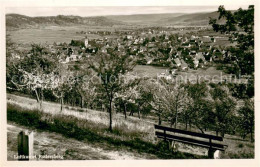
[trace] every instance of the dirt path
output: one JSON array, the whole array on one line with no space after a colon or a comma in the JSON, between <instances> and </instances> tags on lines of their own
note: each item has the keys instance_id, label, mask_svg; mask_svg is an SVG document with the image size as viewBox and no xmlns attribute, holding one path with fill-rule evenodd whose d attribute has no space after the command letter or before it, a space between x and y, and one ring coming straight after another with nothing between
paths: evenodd
<instances>
[{"instance_id":1,"label":"dirt path","mask_svg":"<svg viewBox=\"0 0 260 167\"><path fill-rule=\"evenodd\" d=\"M58 155L63 156L63 159L68 160L99 160L114 159L118 160L127 159L127 160L134 159L143 159L148 158L141 155L136 155L136 153L128 152L122 150L118 151L105 150L96 146L93 146L87 143L75 140L76 139L67 138L59 134L41 131L34 131L34 155ZM17 136L19 132L23 130L27 130L32 131L32 129L9 122L7 126L8 134L7 133L8 141L8 160L15 160L14 155L17 155ZM57 160L61 160L58 157ZM43 159L37 159L40 160L45 160Z\"/></svg>"}]
</instances>

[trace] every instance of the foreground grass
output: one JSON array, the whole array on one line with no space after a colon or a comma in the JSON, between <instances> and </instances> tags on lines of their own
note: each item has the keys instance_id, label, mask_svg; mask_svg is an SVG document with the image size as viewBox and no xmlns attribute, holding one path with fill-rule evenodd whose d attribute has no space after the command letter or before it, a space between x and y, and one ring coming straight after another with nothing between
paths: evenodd
<instances>
[{"instance_id":1,"label":"foreground grass","mask_svg":"<svg viewBox=\"0 0 260 167\"><path fill-rule=\"evenodd\" d=\"M96 124L92 122L73 116L66 116L59 114L53 115L49 113L44 113L37 110L31 110L25 109L17 105L13 104L7 104L7 117L8 121L12 121L24 126L28 126L34 128L47 131L59 133L69 138L74 138L80 141L85 141L91 144L100 146L100 147L109 145L111 149L115 149L119 150L121 149L138 152L139 153L146 153L154 155L158 158L163 159L177 159L200 158L206 158L208 157L194 155L192 154L179 152L173 153L170 150L166 149L165 145L161 143L154 143L142 140L139 134L131 133L133 132L128 133L120 128L115 128L114 132L109 132L105 126Z\"/></svg>"},{"instance_id":2,"label":"foreground grass","mask_svg":"<svg viewBox=\"0 0 260 167\"><path fill-rule=\"evenodd\" d=\"M97 131L102 131L108 127L109 121L109 116L107 112L102 112L94 110L89 109L71 108L71 106L64 106L64 110L60 113L60 105L56 103L43 101L43 112L53 115L63 115L63 117L74 117L78 118L86 123L85 127L90 124L94 126L87 126L90 128ZM150 142L154 142L154 130L153 126L154 122L149 120L149 122L132 117L128 117L126 121L123 115L114 113L113 116L113 125L114 133L118 132L118 135L115 137L132 138L138 137ZM20 96L16 96L8 93L8 103L11 104L17 105L24 109L30 110L34 110L39 107L36 100Z\"/></svg>"},{"instance_id":3,"label":"foreground grass","mask_svg":"<svg viewBox=\"0 0 260 167\"><path fill-rule=\"evenodd\" d=\"M108 137L122 141L132 141L138 139L148 143L156 144L157 142L155 138L153 125L157 122L157 119L152 117L139 119L135 117L128 117L126 121L123 115L119 113L114 113L113 118L113 133L107 131L109 121L109 117L107 112L103 112L95 110L77 108L69 106L64 106L64 111L60 112L60 108L59 104L51 102L43 101L43 112L52 115L60 115L60 117L68 118L73 117L77 118L81 121L77 121L81 129L87 128L89 131L94 132L102 136ZM224 140L224 144L228 145L227 149L221 155L221 159L240 158L254 158L254 143L251 143L249 138L242 140L238 134L234 135L226 134ZM19 95L19 96L12 94L7 94L7 98L8 104L12 104L16 106L20 106L21 110L30 110L34 111L38 106L36 100ZM199 155L207 155L207 149L179 143L180 144L179 151ZM113 149L115 150L121 148L121 146L116 147L106 142L105 143L91 142L98 146L102 144L102 148L109 150ZM129 147L123 148L137 153L137 151ZM178 129L185 129L184 125L178 124ZM211 131L207 131L207 134L215 135L215 132ZM194 126L190 131L199 132ZM151 154L151 159L157 158L155 154ZM169 126L165 121L163 126ZM51 121L50 116L47 117ZM88 141L85 142L89 143Z\"/></svg>"}]
</instances>

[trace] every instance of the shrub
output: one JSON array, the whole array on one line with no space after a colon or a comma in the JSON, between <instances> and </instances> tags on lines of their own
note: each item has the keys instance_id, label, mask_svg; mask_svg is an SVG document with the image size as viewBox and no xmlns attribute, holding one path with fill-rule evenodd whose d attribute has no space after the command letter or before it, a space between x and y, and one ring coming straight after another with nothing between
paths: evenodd
<instances>
[{"instance_id":1,"label":"shrub","mask_svg":"<svg viewBox=\"0 0 260 167\"><path fill-rule=\"evenodd\" d=\"M243 148L245 146L241 143L239 144L238 145L239 148Z\"/></svg>"}]
</instances>

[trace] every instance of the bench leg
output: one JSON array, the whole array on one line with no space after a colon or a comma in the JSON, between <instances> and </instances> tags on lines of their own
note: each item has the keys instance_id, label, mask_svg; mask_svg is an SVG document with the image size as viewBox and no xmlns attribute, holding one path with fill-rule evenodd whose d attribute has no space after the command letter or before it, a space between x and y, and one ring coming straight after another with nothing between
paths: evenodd
<instances>
[{"instance_id":1,"label":"bench leg","mask_svg":"<svg viewBox=\"0 0 260 167\"><path fill-rule=\"evenodd\" d=\"M217 150L210 148L209 147L208 154L208 158L213 159L214 157L214 152Z\"/></svg>"},{"instance_id":2,"label":"bench leg","mask_svg":"<svg viewBox=\"0 0 260 167\"><path fill-rule=\"evenodd\" d=\"M214 159L220 159L220 155L221 151L220 150L216 150L214 154Z\"/></svg>"},{"instance_id":3,"label":"bench leg","mask_svg":"<svg viewBox=\"0 0 260 167\"><path fill-rule=\"evenodd\" d=\"M178 150L177 143L174 141L172 141L168 144L170 144L170 147L169 147L172 152L172 153L176 153Z\"/></svg>"}]
</instances>

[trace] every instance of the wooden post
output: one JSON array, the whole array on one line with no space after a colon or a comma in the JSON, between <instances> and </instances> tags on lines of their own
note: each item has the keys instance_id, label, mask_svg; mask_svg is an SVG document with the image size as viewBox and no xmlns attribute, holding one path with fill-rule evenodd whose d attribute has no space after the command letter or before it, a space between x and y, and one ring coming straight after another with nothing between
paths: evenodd
<instances>
[{"instance_id":1,"label":"wooden post","mask_svg":"<svg viewBox=\"0 0 260 167\"><path fill-rule=\"evenodd\" d=\"M166 130L164 128L164 141L166 141Z\"/></svg>"},{"instance_id":2,"label":"wooden post","mask_svg":"<svg viewBox=\"0 0 260 167\"><path fill-rule=\"evenodd\" d=\"M212 140L213 139L209 138L210 147L208 151L208 158L212 159L213 157L214 159L214 153L216 150L212 148Z\"/></svg>"},{"instance_id":3,"label":"wooden post","mask_svg":"<svg viewBox=\"0 0 260 167\"><path fill-rule=\"evenodd\" d=\"M30 158L30 156L33 156L33 132L29 133L28 131L21 131L18 135L18 156L19 156L18 160L28 161Z\"/></svg>"},{"instance_id":4,"label":"wooden post","mask_svg":"<svg viewBox=\"0 0 260 167\"><path fill-rule=\"evenodd\" d=\"M208 158L213 159L215 150L211 148L209 148L208 153Z\"/></svg>"}]
</instances>

